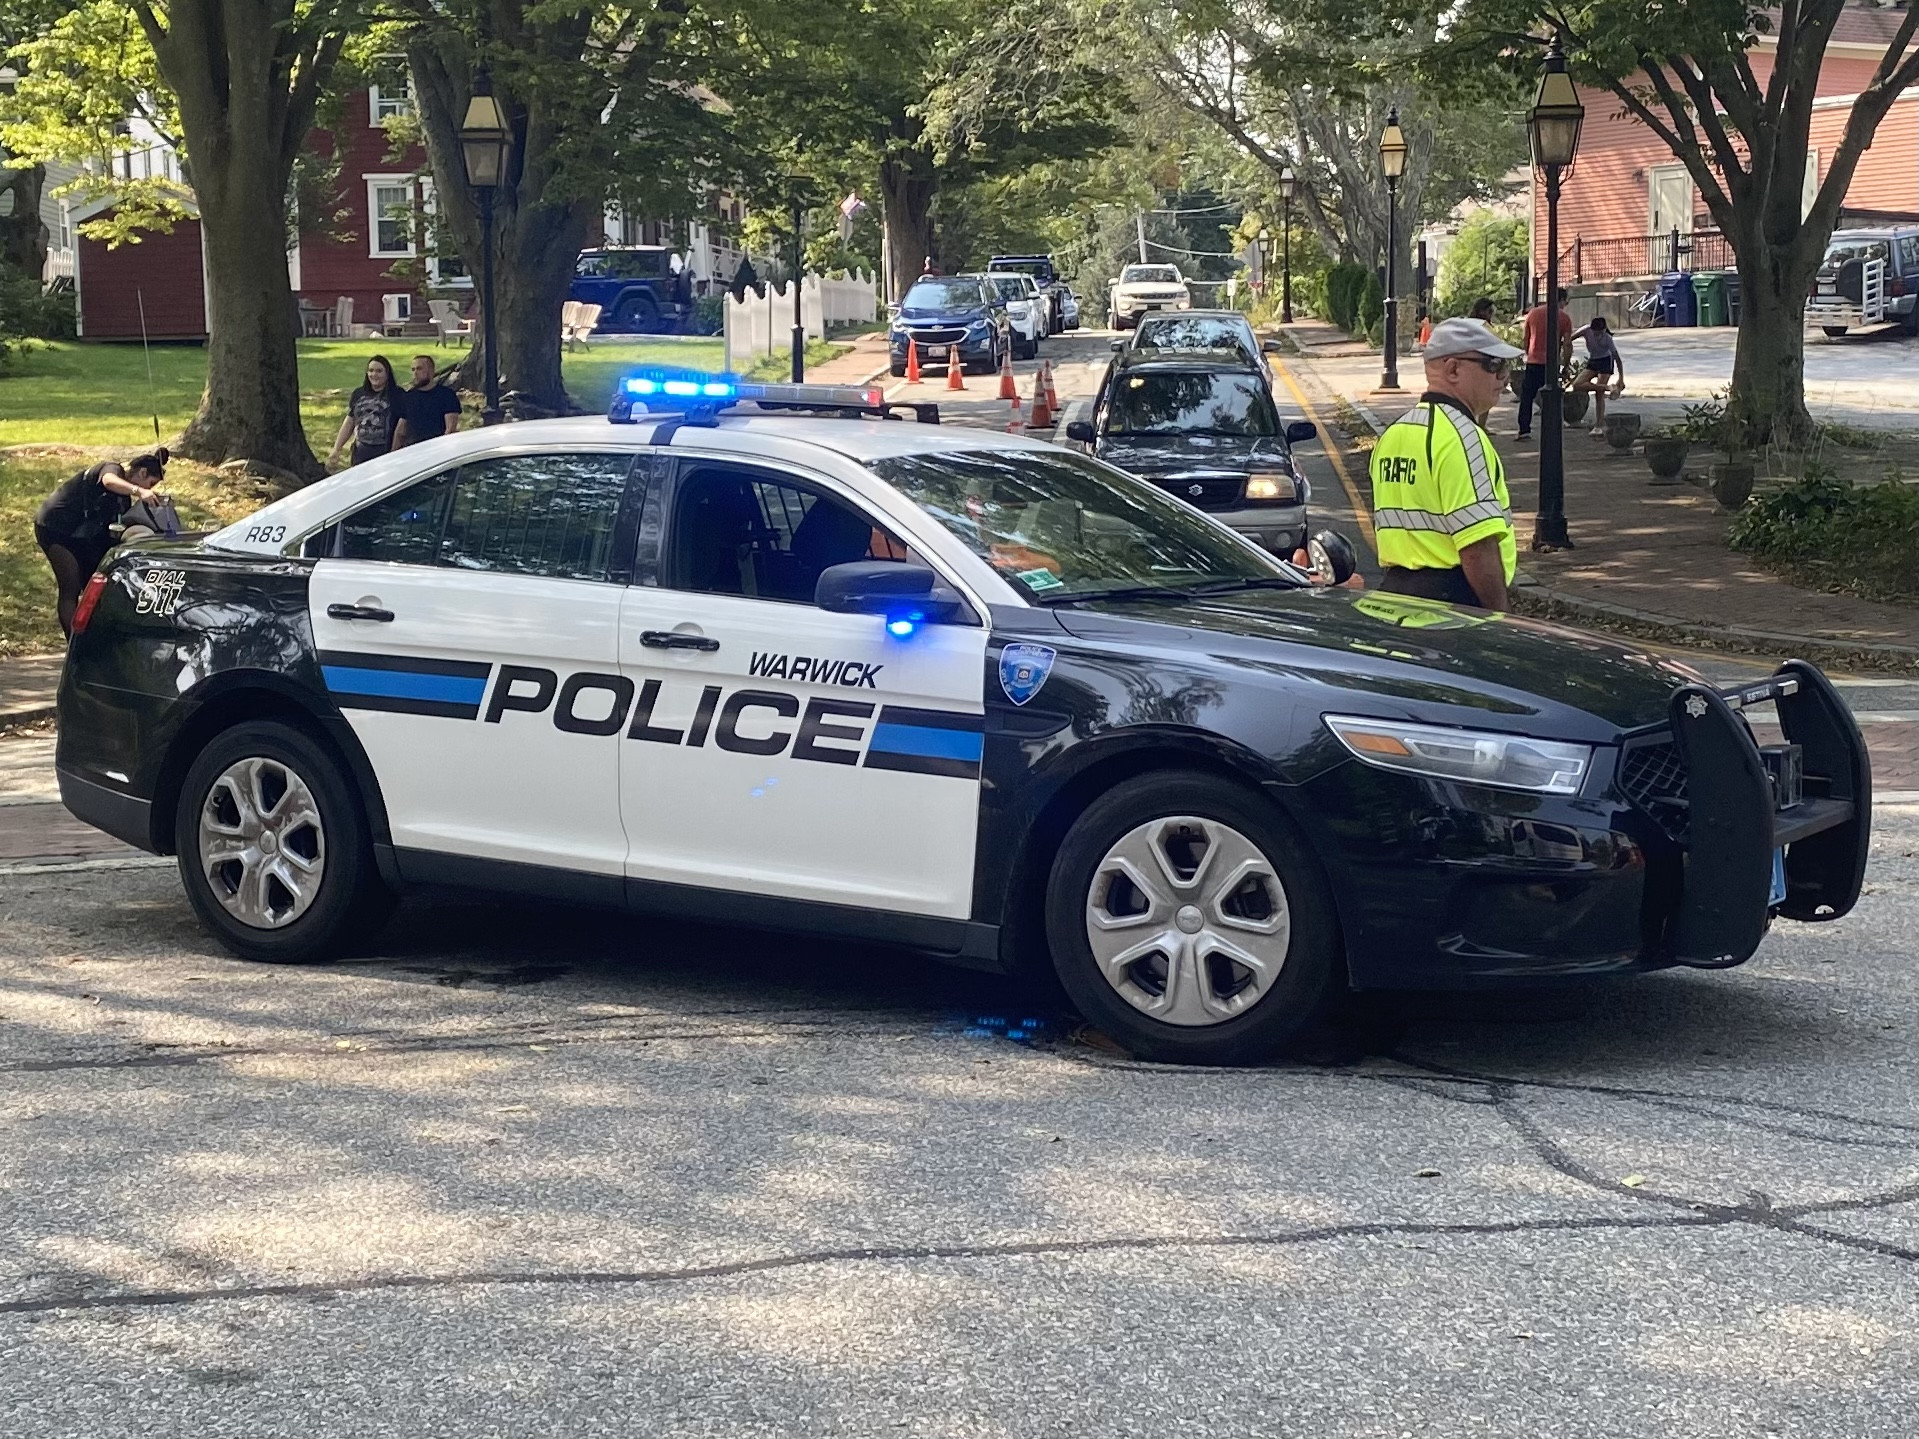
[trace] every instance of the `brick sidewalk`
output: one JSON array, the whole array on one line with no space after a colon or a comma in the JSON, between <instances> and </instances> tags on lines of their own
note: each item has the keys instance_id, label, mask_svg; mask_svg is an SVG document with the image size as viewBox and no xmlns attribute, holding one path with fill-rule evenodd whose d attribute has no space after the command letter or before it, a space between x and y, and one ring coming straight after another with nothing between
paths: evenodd
<instances>
[{"instance_id":1,"label":"brick sidewalk","mask_svg":"<svg viewBox=\"0 0 1919 1439\"><path fill-rule=\"evenodd\" d=\"M1573 551L1521 555L1521 595L1530 608L1544 605L1571 619L1632 624L1723 648L1730 639L1736 647L1771 653L1801 652L1810 658L1845 659L1910 672L1919 668L1919 622L1908 607L1802 590L1757 567L1725 543L1730 520L1700 483L1654 485L1639 448L1622 455L1570 425L1565 432L1566 506ZM1399 368L1404 395L1379 395L1380 356L1315 320L1285 328L1301 353L1295 361L1373 426L1388 423L1416 398L1422 372L1417 354L1405 356ZM1538 444L1514 440L1515 413L1508 398L1493 412L1491 429L1503 460L1523 546L1537 498Z\"/></svg>"},{"instance_id":2,"label":"brick sidewalk","mask_svg":"<svg viewBox=\"0 0 1919 1439\"><path fill-rule=\"evenodd\" d=\"M64 656L59 654L0 659L0 727L29 723L51 717Z\"/></svg>"}]
</instances>

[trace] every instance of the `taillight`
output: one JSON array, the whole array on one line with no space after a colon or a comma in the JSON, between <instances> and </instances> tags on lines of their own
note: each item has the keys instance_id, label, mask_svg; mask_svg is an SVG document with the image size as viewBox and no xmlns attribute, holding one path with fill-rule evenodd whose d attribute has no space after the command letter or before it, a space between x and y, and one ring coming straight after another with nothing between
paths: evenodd
<instances>
[{"instance_id":1,"label":"taillight","mask_svg":"<svg viewBox=\"0 0 1919 1439\"><path fill-rule=\"evenodd\" d=\"M106 575L96 573L89 579L77 601L72 623L72 634L77 635L85 630L106 586Z\"/></svg>"}]
</instances>

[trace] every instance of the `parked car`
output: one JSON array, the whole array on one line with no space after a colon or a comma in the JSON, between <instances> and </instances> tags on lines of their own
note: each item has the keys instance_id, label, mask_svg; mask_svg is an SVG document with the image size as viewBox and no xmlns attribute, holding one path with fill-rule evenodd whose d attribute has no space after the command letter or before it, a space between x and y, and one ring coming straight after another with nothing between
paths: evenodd
<instances>
[{"instance_id":1,"label":"parked car","mask_svg":"<svg viewBox=\"0 0 1919 1439\"><path fill-rule=\"evenodd\" d=\"M1010 318L997 290L978 276L921 276L905 295L889 330L891 375L905 375L909 340L916 342L919 361L944 366L955 352L967 371L990 372L998 369L1012 342Z\"/></svg>"},{"instance_id":2,"label":"parked car","mask_svg":"<svg viewBox=\"0 0 1919 1439\"><path fill-rule=\"evenodd\" d=\"M1155 310L1188 310L1192 308L1189 290L1177 266L1170 264L1133 264L1125 266L1109 292L1109 315L1114 328L1123 330L1135 325L1141 315Z\"/></svg>"},{"instance_id":3,"label":"parked car","mask_svg":"<svg viewBox=\"0 0 1919 1439\"><path fill-rule=\"evenodd\" d=\"M1806 320L1834 338L1852 329L1896 321L1903 324L1909 333L1919 334L1919 226L1889 226L1834 231L1824 259L1810 288Z\"/></svg>"},{"instance_id":4,"label":"parked car","mask_svg":"<svg viewBox=\"0 0 1919 1439\"><path fill-rule=\"evenodd\" d=\"M1255 362L1271 382L1272 375L1266 352L1244 313L1231 310L1192 310L1183 312L1149 314L1141 317L1135 325L1130 339L1121 338L1111 342L1114 350L1157 348L1162 350L1183 349L1235 349Z\"/></svg>"},{"instance_id":5,"label":"parked car","mask_svg":"<svg viewBox=\"0 0 1919 1439\"><path fill-rule=\"evenodd\" d=\"M692 304L679 275L672 269L672 252L658 245L590 249L580 254L567 299L601 307L597 332L651 333L680 331Z\"/></svg>"},{"instance_id":6,"label":"parked car","mask_svg":"<svg viewBox=\"0 0 1919 1439\"><path fill-rule=\"evenodd\" d=\"M1014 359L1030 359L1037 355L1041 341L1049 332L1049 305L1034 279L1025 273L987 273L983 278L996 289L1008 312L1012 341L1012 353Z\"/></svg>"},{"instance_id":7,"label":"parked car","mask_svg":"<svg viewBox=\"0 0 1919 1439\"><path fill-rule=\"evenodd\" d=\"M1075 292L1068 289L1064 292L1063 301L1064 330L1071 331L1080 329L1080 302Z\"/></svg>"},{"instance_id":8,"label":"parked car","mask_svg":"<svg viewBox=\"0 0 1919 1439\"><path fill-rule=\"evenodd\" d=\"M1065 299L1069 289L1060 277L1050 255L996 255L991 258L987 267L990 272L1015 272L1031 275L1048 305L1047 334L1056 334L1067 328L1065 321Z\"/></svg>"},{"instance_id":9,"label":"parked car","mask_svg":"<svg viewBox=\"0 0 1919 1439\"><path fill-rule=\"evenodd\" d=\"M1116 355L1095 397L1092 421L1069 422L1066 436L1100 458L1159 486L1277 554L1289 557L1306 539L1310 485L1293 460L1291 445L1316 437L1316 427L1309 422L1281 423L1266 376L1257 361L1234 349L1171 351L1144 348Z\"/></svg>"}]
</instances>

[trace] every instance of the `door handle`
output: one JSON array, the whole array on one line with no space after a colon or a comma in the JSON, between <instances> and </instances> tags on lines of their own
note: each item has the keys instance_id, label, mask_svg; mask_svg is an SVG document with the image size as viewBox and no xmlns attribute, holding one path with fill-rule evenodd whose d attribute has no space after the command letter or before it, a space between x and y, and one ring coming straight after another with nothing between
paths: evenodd
<instances>
[{"instance_id":1,"label":"door handle","mask_svg":"<svg viewBox=\"0 0 1919 1439\"><path fill-rule=\"evenodd\" d=\"M645 630L640 635L642 644L651 647L666 649L688 649L706 652L717 651L720 647L719 641L705 636L671 631Z\"/></svg>"},{"instance_id":2,"label":"door handle","mask_svg":"<svg viewBox=\"0 0 1919 1439\"><path fill-rule=\"evenodd\" d=\"M392 622L395 618L394 613L387 609L369 606L342 604L328 604L326 612L329 618L351 621Z\"/></svg>"}]
</instances>

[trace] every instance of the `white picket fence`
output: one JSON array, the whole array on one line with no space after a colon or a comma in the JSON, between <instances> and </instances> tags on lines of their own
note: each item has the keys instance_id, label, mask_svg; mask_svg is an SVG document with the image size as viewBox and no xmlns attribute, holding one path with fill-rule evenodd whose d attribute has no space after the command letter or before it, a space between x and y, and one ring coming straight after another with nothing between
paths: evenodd
<instances>
[{"instance_id":1,"label":"white picket fence","mask_svg":"<svg viewBox=\"0 0 1919 1439\"><path fill-rule=\"evenodd\" d=\"M728 295L724 302L724 336L727 371L737 373L766 355L790 353L793 318L793 290L791 282L784 286L766 285L761 293L749 289L741 301ZM879 315L877 276L866 272L854 272L850 278L837 279L809 273L800 280L800 315L808 340L822 339L830 327L852 323L871 324Z\"/></svg>"}]
</instances>

